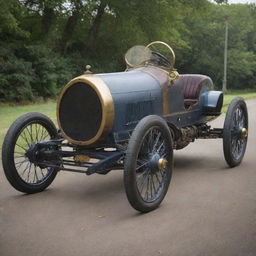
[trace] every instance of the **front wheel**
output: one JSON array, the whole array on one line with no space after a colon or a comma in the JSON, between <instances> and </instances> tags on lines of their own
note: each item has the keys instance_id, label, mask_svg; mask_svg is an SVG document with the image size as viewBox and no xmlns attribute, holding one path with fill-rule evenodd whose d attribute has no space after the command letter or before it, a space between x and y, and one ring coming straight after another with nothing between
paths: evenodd
<instances>
[{"instance_id":1,"label":"front wheel","mask_svg":"<svg viewBox=\"0 0 256 256\"><path fill-rule=\"evenodd\" d=\"M224 124L223 135L223 146L224 156L227 163L230 167L234 167L240 164L244 156L247 144L248 132L248 116L247 107L245 102L242 97L238 97L233 99L228 108Z\"/></svg>"},{"instance_id":2,"label":"front wheel","mask_svg":"<svg viewBox=\"0 0 256 256\"><path fill-rule=\"evenodd\" d=\"M173 165L173 156L172 139L169 127L163 119L157 116L152 115L144 118L140 121L133 132L129 142L125 158L124 173L124 183L127 197L132 207L141 212L148 212L157 208L164 198L167 192L171 178Z\"/></svg>"},{"instance_id":3,"label":"front wheel","mask_svg":"<svg viewBox=\"0 0 256 256\"><path fill-rule=\"evenodd\" d=\"M39 166L32 160L31 153L38 142L46 141L57 137L57 131L55 126L49 118L42 114L34 112L20 116L11 126L5 137L2 149L2 162L5 175L12 186L17 190L26 193L34 193L42 191L52 183L57 173L57 169L50 167L44 167ZM36 154L35 150L33 154Z\"/></svg>"}]
</instances>

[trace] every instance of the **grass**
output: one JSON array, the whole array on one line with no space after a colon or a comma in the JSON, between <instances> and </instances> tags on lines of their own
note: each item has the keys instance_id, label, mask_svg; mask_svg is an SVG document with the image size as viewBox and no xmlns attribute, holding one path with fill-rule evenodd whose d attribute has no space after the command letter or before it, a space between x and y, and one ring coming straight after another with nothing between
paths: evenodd
<instances>
[{"instance_id":1,"label":"grass","mask_svg":"<svg viewBox=\"0 0 256 256\"><path fill-rule=\"evenodd\" d=\"M49 102L41 104L35 104L19 106L0 105L0 148L1 150L3 140L6 132L13 121L19 116L28 112L40 112L48 116L49 117L56 123L56 103L52 101L49 101ZM229 92L225 94L224 101L223 112L226 112L228 106L231 100L237 96L241 96L245 99L249 99L256 98L256 92L235 91L233 92Z\"/></svg>"},{"instance_id":2,"label":"grass","mask_svg":"<svg viewBox=\"0 0 256 256\"><path fill-rule=\"evenodd\" d=\"M19 116L28 112L40 112L48 116L49 117L56 123L56 103L54 102L50 102L49 100L49 102L41 104L34 104L30 105L16 106L0 105L0 151L1 149L4 137L9 127L15 119L19 117Z\"/></svg>"},{"instance_id":3,"label":"grass","mask_svg":"<svg viewBox=\"0 0 256 256\"><path fill-rule=\"evenodd\" d=\"M229 104L233 98L237 97L238 96L243 97L245 100L250 99L256 98L256 91L247 92L245 91L230 91L232 92L228 91L230 92L225 93L223 106L222 111L222 112L226 112Z\"/></svg>"}]
</instances>

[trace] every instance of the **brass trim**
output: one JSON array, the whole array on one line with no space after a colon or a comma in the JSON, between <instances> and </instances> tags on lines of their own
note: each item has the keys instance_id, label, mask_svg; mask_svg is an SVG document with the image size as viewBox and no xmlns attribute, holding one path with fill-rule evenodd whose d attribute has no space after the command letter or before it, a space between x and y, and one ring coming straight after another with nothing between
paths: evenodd
<instances>
[{"instance_id":1,"label":"brass trim","mask_svg":"<svg viewBox=\"0 0 256 256\"><path fill-rule=\"evenodd\" d=\"M86 155L75 155L74 157L74 161L79 162L89 162L90 161L90 157Z\"/></svg>"},{"instance_id":2,"label":"brass trim","mask_svg":"<svg viewBox=\"0 0 256 256\"><path fill-rule=\"evenodd\" d=\"M180 74L175 70L171 71L169 74L169 78L172 83L171 84L175 81L180 77Z\"/></svg>"},{"instance_id":3,"label":"brass trim","mask_svg":"<svg viewBox=\"0 0 256 256\"><path fill-rule=\"evenodd\" d=\"M74 144L81 145L90 145L94 143L104 134L112 129L114 117L114 104L112 96L108 87L102 79L94 75L86 74L87 75L82 75L71 80L63 89L58 99L57 106L57 119L59 127L64 138L70 142ZM100 127L97 133L94 137L89 140L85 141L78 141L71 138L65 133L61 126L59 114L60 103L63 96L69 87L80 82L85 83L92 87L96 92L100 100L102 108L102 119Z\"/></svg>"},{"instance_id":4,"label":"brass trim","mask_svg":"<svg viewBox=\"0 0 256 256\"><path fill-rule=\"evenodd\" d=\"M195 112L199 111L199 109L196 109L191 111L185 110L176 112L166 115L162 115L165 117L176 116L174 115L180 114L184 114L190 112L188 113Z\"/></svg>"},{"instance_id":5,"label":"brass trim","mask_svg":"<svg viewBox=\"0 0 256 256\"><path fill-rule=\"evenodd\" d=\"M248 135L248 130L246 128L242 128L241 131L241 136L242 138L246 138Z\"/></svg>"},{"instance_id":6,"label":"brass trim","mask_svg":"<svg viewBox=\"0 0 256 256\"><path fill-rule=\"evenodd\" d=\"M160 158L158 161L158 168L162 170L162 169L166 168L167 164L167 160L164 158Z\"/></svg>"},{"instance_id":7,"label":"brass trim","mask_svg":"<svg viewBox=\"0 0 256 256\"><path fill-rule=\"evenodd\" d=\"M165 86L162 90L163 94L163 115L165 116L169 114L170 113L169 100L169 86Z\"/></svg>"}]
</instances>

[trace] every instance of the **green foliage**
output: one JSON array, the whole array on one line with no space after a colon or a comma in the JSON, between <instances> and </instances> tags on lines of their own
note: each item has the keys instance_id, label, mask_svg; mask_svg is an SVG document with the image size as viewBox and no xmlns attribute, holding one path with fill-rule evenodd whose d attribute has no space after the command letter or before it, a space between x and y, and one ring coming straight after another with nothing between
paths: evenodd
<instances>
[{"instance_id":1,"label":"green foliage","mask_svg":"<svg viewBox=\"0 0 256 256\"><path fill-rule=\"evenodd\" d=\"M14 53L17 48L14 50L14 45L9 45L9 48L4 48L1 44L0 49L0 63L1 61L0 70L0 102L5 100L14 102L18 102L24 99L29 100L33 100L33 95L31 86L32 76L33 76L32 67L31 63L21 58L18 58Z\"/></svg>"},{"instance_id":2,"label":"green foliage","mask_svg":"<svg viewBox=\"0 0 256 256\"><path fill-rule=\"evenodd\" d=\"M241 88L255 88L256 84L255 81L256 71L255 67L256 55L256 50L251 46L255 45L253 37L256 36L255 23L256 19L252 14L256 15L255 7L247 5L237 4L235 5L223 5L219 6L213 5L209 6L205 12L199 16L194 16L185 20L190 29L187 34L187 41L189 42L190 48L186 51L182 50L182 62L178 59L179 69L186 73L201 73L209 75L213 80L217 88L221 88L223 73L224 34L225 32L225 19L228 19L229 29L227 78L228 82L228 88L232 89Z\"/></svg>"},{"instance_id":3,"label":"green foliage","mask_svg":"<svg viewBox=\"0 0 256 256\"><path fill-rule=\"evenodd\" d=\"M235 84L231 84L229 85L233 87L231 88L242 88L246 85L251 85L252 88L256 83L256 72L255 74L256 66L256 57L254 53L252 52L247 51L243 51L239 49L231 49L229 52L229 80Z\"/></svg>"},{"instance_id":4,"label":"green foliage","mask_svg":"<svg viewBox=\"0 0 256 256\"><path fill-rule=\"evenodd\" d=\"M0 7L1 5L0 12L0 36L1 38L24 37L28 37L29 33L21 28L19 22L25 10L24 10L23 6L20 5L18 0L7 0L9 1L0 0Z\"/></svg>"},{"instance_id":5,"label":"green foliage","mask_svg":"<svg viewBox=\"0 0 256 256\"><path fill-rule=\"evenodd\" d=\"M208 75L213 79L216 86L221 89L223 74L223 56L225 25L224 19L228 19L229 27L228 66L228 88L255 88L256 68L256 5L239 4L229 5L223 0L217 0L213 3L206 0L149 0L145 1L137 0L124 1L110 0L58 0L54 1L46 0L0 0L0 102L9 102L32 101L40 97L46 98L54 97L71 78L80 74L84 71L86 64L91 64L93 72L106 72L121 71L125 69L123 56L127 49L136 44L145 44L155 40L161 40L171 44L177 55L177 68L180 73L200 73Z\"/></svg>"},{"instance_id":6,"label":"green foliage","mask_svg":"<svg viewBox=\"0 0 256 256\"><path fill-rule=\"evenodd\" d=\"M72 70L68 67L68 59L64 59L58 56L54 56L53 52L44 46L40 45L35 45L31 46L27 46L24 50L24 56L26 56L26 59L30 61L32 65L33 75L31 85L33 91L36 96L41 96L47 98L57 94L58 90L58 84L65 83L72 77L68 74L72 74Z\"/></svg>"},{"instance_id":7,"label":"green foliage","mask_svg":"<svg viewBox=\"0 0 256 256\"><path fill-rule=\"evenodd\" d=\"M17 102L25 100L32 101L39 97L47 98L54 97L59 91L61 86L68 82L75 74L75 70L70 59L56 55L53 51L42 45L22 46L11 44L8 48L0 47L0 59L1 63L0 68L0 101Z\"/></svg>"}]
</instances>

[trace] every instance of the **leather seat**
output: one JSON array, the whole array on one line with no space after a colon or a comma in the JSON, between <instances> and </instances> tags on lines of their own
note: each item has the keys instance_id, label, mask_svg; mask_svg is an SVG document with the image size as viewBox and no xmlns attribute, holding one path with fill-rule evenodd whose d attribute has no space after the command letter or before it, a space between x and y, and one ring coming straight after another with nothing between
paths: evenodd
<instances>
[{"instance_id":1,"label":"leather seat","mask_svg":"<svg viewBox=\"0 0 256 256\"><path fill-rule=\"evenodd\" d=\"M201 88L202 90L203 85L208 84L209 84L210 81L210 86L212 86L212 82L210 78L206 76L202 75L192 75L188 74L190 75L180 75L179 79L177 81L180 85L181 86L183 87L184 101L185 108L188 108L193 105L197 103L199 99Z\"/></svg>"}]
</instances>

